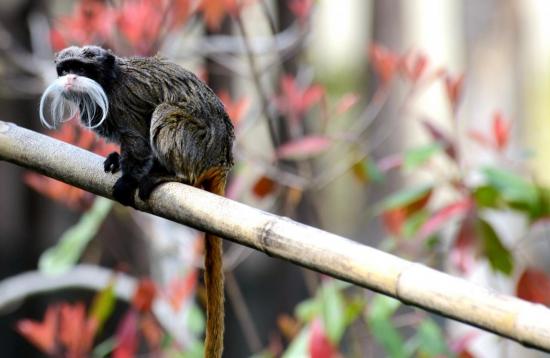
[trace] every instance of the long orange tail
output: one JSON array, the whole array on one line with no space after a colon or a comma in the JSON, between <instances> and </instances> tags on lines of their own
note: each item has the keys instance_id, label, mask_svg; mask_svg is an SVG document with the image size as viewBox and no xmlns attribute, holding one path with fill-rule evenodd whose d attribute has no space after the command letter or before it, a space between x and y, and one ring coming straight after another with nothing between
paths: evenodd
<instances>
[{"instance_id":1,"label":"long orange tail","mask_svg":"<svg viewBox=\"0 0 550 358\"><path fill-rule=\"evenodd\" d=\"M205 282L207 297L206 312L207 310L205 348L205 358L221 358L223 350L224 322L224 284L222 240L217 236L207 233L205 236ZM203 185L205 189L215 194L224 196L225 188L225 175L216 175L212 178L204 182Z\"/></svg>"}]
</instances>

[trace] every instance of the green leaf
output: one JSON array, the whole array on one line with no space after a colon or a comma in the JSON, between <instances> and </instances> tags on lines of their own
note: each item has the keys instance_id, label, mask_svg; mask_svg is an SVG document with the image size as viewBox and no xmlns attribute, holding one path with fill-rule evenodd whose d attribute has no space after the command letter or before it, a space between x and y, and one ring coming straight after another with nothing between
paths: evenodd
<instances>
[{"instance_id":1,"label":"green leaf","mask_svg":"<svg viewBox=\"0 0 550 358\"><path fill-rule=\"evenodd\" d=\"M348 326L354 322L357 319L364 309L366 305L366 302L363 296L357 296L345 303L344 319L345 325Z\"/></svg>"},{"instance_id":2,"label":"green leaf","mask_svg":"<svg viewBox=\"0 0 550 358\"><path fill-rule=\"evenodd\" d=\"M346 328L346 325L344 311L344 301L340 290L338 289L334 280L327 280L321 288L322 316L325 329L329 340L336 346L339 342Z\"/></svg>"},{"instance_id":3,"label":"green leaf","mask_svg":"<svg viewBox=\"0 0 550 358\"><path fill-rule=\"evenodd\" d=\"M373 160L372 158L368 157L363 160L355 164L352 168L353 172L358 179L362 182L380 182L384 179L384 175Z\"/></svg>"},{"instance_id":4,"label":"green leaf","mask_svg":"<svg viewBox=\"0 0 550 358\"><path fill-rule=\"evenodd\" d=\"M67 230L61 237L58 243L54 246L48 249L41 255L38 266L41 271L47 274L60 274L65 272L72 268L79 259L82 253L89 242L96 234L112 206L112 201L104 198L97 198L91 208L81 216L79 222Z\"/></svg>"},{"instance_id":5,"label":"green leaf","mask_svg":"<svg viewBox=\"0 0 550 358\"><path fill-rule=\"evenodd\" d=\"M412 215L406 219L405 223L404 223L402 231L403 237L408 238L413 237L427 220L431 215L425 210L420 210Z\"/></svg>"},{"instance_id":6,"label":"green leaf","mask_svg":"<svg viewBox=\"0 0 550 358\"><path fill-rule=\"evenodd\" d=\"M92 353L92 357L95 358L100 358L107 357L114 349L117 346L118 342L116 338L115 337L111 337L102 342L95 347Z\"/></svg>"},{"instance_id":7,"label":"green leaf","mask_svg":"<svg viewBox=\"0 0 550 358\"><path fill-rule=\"evenodd\" d=\"M308 299L301 302L296 306L295 310L295 314L297 318L304 322L310 322L313 318L321 314L322 305L317 298L311 298L313 299Z\"/></svg>"},{"instance_id":8,"label":"green leaf","mask_svg":"<svg viewBox=\"0 0 550 358\"><path fill-rule=\"evenodd\" d=\"M431 319L427 318L421 322L417 329L415 339L417 340L419 352L421 356L435 357L440 356L450 356L450 351L446 344L446 340L440 327Z\"/></svg>"},{"instance_id":9,"label":"green leaf","mask_svg":"<svg viewBox=\"0 0 550 358\"><path fill-rule=\"evenodd\" d=\"M114 309L116 301L116 297L114 291L114 281L111 281L107 286L97 293L90 308L89 315L95 318L98 324L98 330L100 330L104 323L107 319L112 313Z\"/></svg>"},{"instance_id":10,"label":"green leaf","mask_svg":"<svg viewBox=\"0 0 550 358\"><path fill-rule=\"evenodd\" d=\"M417 168L422 165L426 162L435 154L439 153L443 148L440 142L435 142L423 146L411 149L406 151L404 157L403 168L407 171L411 171Z\"/></svg>"},{"instance_id":11,"label":"green leaf","mask_svg":"<svg viewBox=\"0 0 550 358\"><path fill-rule=\"evenodd\" d=\"M476 227L483 241L483 250L491 266L495 271L499 271L509 276L512 273L514 264L513 258L511 253L502 243L494 230L489 223L482 219L478 219L477 222Z\"/></svg>"},{"instance_id":12,"label":"green leaf","mask_svg":"<svg viewBox=\"0 0 550 358\"><path fill-rule=\"evenodd\" d=\"M478 207L482 207L495 208L499 206L499 204L502 200L499 195L499 193L496 188L492 186L485 185L475 188L473 192L473 196Z\"/></svg>"},{"instance_id":13,"label":"green leaf","mask_svg":"<svg viewBox=\"0 0 550 358\"><path fill-rule=\"evenodd\" d=\"M420 186L412 188L408 188L400 191L391 195L380 202L376 206L376 212L382 212L387 211L393 209L401 208L413 203L422 199L428 195L432 189L433 185L431 184L425 184Z\"/></svg>"},{"instance_id":14,"label":"green leaf","mask_svg":"<svg viewBox=\"0 0 550 358\"><path fill-rule=\"evenodd\" d=\"M294 338L284 353L283 352L282 358L309 358L309 351L308 346L310 334L310 326L308 325L302 329L298 335Z\"/></svg>"},{"instance_id":15,"label":"green leaf","mask_svg":"<svg viewBox=\"0 0 550 358\"><path fill-rule=\"evenodd\" d=\"M197 304L193 303L189 306L189 311L187 317L187 326L189 330L193 333L198 335L203 333L205 328L205 319L203 313Z\"/></svg>"},{"instance_id":16,"label":"green leaf","mask_svg":"<svg viewBox=\"0 0 550 358\"><path fill-rule=\"evenodd\" d=\"M369 306L369 310L367 316L367 323L375 339L382 347L388 356L394 358L399 358L408 356L403 338L399 332L393 325L390 318L401 304L399 301L389 297L381 295L376 295Z\"/></svg>"},{"instance_id":17,"label":"green leaf","mask_svg":"<svg viewBox=\"0 0 550 358\"><path fill-rule=\"evenodd\" d=\"M540 210L540 198L536 186L526 180L522 177L508 171L494 168L484 168L483 172L488 182L488 185L493 187L495 190L499 192L503 200L507 202L511 206L516 209L529 211L532 215L536 215Z\"/></svg>"}]
</instances>

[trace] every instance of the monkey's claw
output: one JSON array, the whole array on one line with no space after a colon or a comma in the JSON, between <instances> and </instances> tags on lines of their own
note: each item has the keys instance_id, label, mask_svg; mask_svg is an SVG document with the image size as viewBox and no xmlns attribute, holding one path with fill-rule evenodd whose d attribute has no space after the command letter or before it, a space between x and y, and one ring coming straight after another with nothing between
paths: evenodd
<instances>
[{"instance_id":1,"label":"monkey's claw","mask_svg":"<svg viewBox=\"0 0 550 358\"><path fill-rule=\"evenodd\" d=\"M120 170L120 156L118 152L111 152L107 157L104 162L104 170L105 172L109 172L114 174Z\"/></svg>"},{"instance_id":2,"label":"monkey's claw","mask_svg":"<svg viewBox=\"0 0 550 358\"><path fill-rule=\"evenodd\" d=\"M126 206L135 206L135 202L134 195L136 189L138 185L137 180L127 175L122 175L115 183L113 187L113 196L115 200Z\"/></svg>"}]
</instances>

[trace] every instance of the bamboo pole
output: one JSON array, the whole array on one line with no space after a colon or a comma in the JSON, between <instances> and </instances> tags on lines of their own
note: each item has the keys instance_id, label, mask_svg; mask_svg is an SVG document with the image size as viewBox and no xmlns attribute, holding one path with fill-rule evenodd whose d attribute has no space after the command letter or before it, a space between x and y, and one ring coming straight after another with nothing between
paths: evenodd
<instances>
[{"instance_id":1,"label":"bamboo pole","mask_svg":"<svg viewBox=\"0 0 550 358\"><path fill-rule=\"evenodd\" d=\"M205 231L209 231L227 239L314 270L396 298L406 303L473 325L519 342L527 346L550 352L550 310L542 305L530 303L511 296L504 295L419 264L411 262L327 232L232 201L192 187L177 183L167 183L155 190L147 204L136 199L136 209ZM111 198L111 189L118 176L103 172L102 157L44 135L19 127L14 124L0 121L0 159L28 168L104 197Z\"/></svg>"}]
</instances>

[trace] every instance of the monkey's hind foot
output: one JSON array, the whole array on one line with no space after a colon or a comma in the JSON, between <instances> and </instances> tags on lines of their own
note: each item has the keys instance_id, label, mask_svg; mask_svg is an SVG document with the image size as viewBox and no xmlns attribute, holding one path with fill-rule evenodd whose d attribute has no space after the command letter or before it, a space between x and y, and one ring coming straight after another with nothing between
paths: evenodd
<instances>
[{"instance_id":1,"label":"monkey's hind foot","mask_svg":"<svg viewBox=\"0 0 550 358\"><path fill-rule=\"evenodd\" d=\"M155 188L164 183L169 182L184 182L183 179L173 175L156 175L150 173L142 179L139 183L139 192L138 194L140 199L144 201L148 200L151 194Z\"/></svg>"},{"instance_id":2,"label":"monkey's hind foot","mask_svg":"<svg viewBox=\"0 0 550 358\"><path fill-rule=\"evenodd\" d=\"M111 152L107 157L104 162L104 170L106 173L109 172L113 174L119 171L120 169L120 156L118 152Z\"/></svg>"},{"instance_id":3,"label":"monkey's hind foot","mask_svg":"<svg viewBox=\"0 0 550 358\"><path fill-rule=\"evenodd\" d=\"M128 175L123 175L114 184L112 193L115 200L126 206L135 206L135 201L134 197L135 191L138 186L138 183L136 179Z\"/></svg>"}]
</instances>

